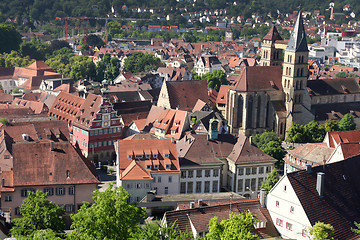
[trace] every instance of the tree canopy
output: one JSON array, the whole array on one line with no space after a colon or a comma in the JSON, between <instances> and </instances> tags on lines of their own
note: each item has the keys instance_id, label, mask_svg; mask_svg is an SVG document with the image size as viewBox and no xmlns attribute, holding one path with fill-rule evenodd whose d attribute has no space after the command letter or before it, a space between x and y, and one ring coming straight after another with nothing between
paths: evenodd
<instances>
[{"instance_id":1,"label":"tree canopy","mask_svg":"<svg viewBox=\"0 0 360 240\"><path fill-rule=\"evenodd\" d=\"M141 72L154 70L158 68L160 64L160 59L151 54L145 54L141 52L135 52L130 56L125 59L123 71L125 72L129 72L129 71L133 73Z\"/></svg>"},{"instance_id":2,"label":"tree canopy","mask_svg":"<svg viewBox=\"0 0 360 240\"><path fill-rule=\"evenodd\" d=\"M102 80L106 79L107 80L113 80L119 75L120 71L120 62L118 58L114 57L110 58L112 57L110 55L106 53L101 61L97 62L96 67L96 77L99 81Z\"/></svg>"},{"instance_id":3,"label":"tree canopy","mask_svg":"<svg viewBox=\"0 0 360 240\"><path fill-rule=\"evenodd\" d=\"M6 52L4 53L9 53L13 50L18 50L21 42L21 37L19 33L14 26L13 26L9 24L0 24L0 54Z\"/></svg>"},{"instance_id":4,"label":"tree canopy","mask_svg":"<svg viewBox=\"0 0 360 240\"><path fill-rule=\"evenodd\" d=\"M340 121L339 124L339 128L341 131L345 131L354 130L356 129L356 125L354 121L354 118L348 113L347 115L346 113Z\"/></svg>"},{"instance_id":5,"label":"tree canopy","mask_svg":"<svg viewBox=\"0 0 360 240\"><path fill-rule=\"evenodd\" d=\"M215 70L211 73L207 73L201 76L195 75L193 77L194 80L206 79L207 81L207 85L209 89L213 89L217 91L219 91L221 85L227 85L228 83L227 78L226 80L226 75L222 70L218 69L219 70Z\"/></svg>"},{"instance_id":6,"label":"tree canopy","mask_svg":"<svg viewBox=\"0 0 360 240\"><path fill-rule=\"evenodd\" d=\"M293 122L287 134L286 139L287 142L295 143L318 142L322 142L327 132L338 131L348 131L356 129L356 125L352 116L348 113L343 116L339 123L333 120L328 119L324 124L320 124L314 121L312 121L305 125L300 125Z\"/></svg>"},{"instance_id":7,"label":"tree canopy","mask_svg":"<svg viewBox=\"0 0 360 240\"><path fill-rule=\"evenodd\" d=\"M62 234L65 228L65 225L62 217L64 213L63 207L58 206L54 203L47 200L47 194L42 192L38 190L37 193L29 192L29 196L24 200L20 207L20 211L23 217L21 218L17 218L12 221L13 226L10 230L10 235L13 237L20 238L24 237L29 238L33 237L35 233L40 234L37 230L45 230L53 232L55 235Z\"/></svg>"},{"instance_id":8,"label":"tree canopy","mask_svg":"<svg viewBox=\"0 0 360 240\"><path fill-rule=\"evenodd\" d=\"M264 189L265 189L265 194L267 195L269 192L275 185L278 181L279 180L279 176L277 170L275 169L265 178L267 179L263 182L262 183L261 188Z\"/></svg>"},{"instance_id":9,"label":"tree canopy","mask_svg":"<svg viewBox=\"0 0 360 240\"><path fill-rule=\"evenodd\" d=\"M265 132L261 134L257 134L254 136L252 136L252 140L254 144L258 147L265 153L274 158L278 160L277 165L279 167L281 167L285 154L285 150L282 148L281 144L282 142L275 132L271 131L272 132L265 131Z\"/></svg>"},{"instance_id":10,"label":"tree canopy","mask_svg":"<svg viewBox=\"0 0 360 240\"><path fill-rule=\"evenodd\" d=\"M310 229L310 234L314 237L311 239L316 240L334 240L334 229L332 225L323 223L324 222L316 222L314 226Z\"/></svg>"},{"instance_id":11,"label":"tree canopy","mask_svg":"<svg viewBox=\"0 0 360 240\"><path fill-rule=\"evenodd\" d=\"M220 222L217 216L211 218L208 225L209 229L209 233L206 234L205 239L210 240L215 240L236 239L240 240L242 239L253 240L260 239L259 235L254 234L254 223L258 220L249 212L237 214L230 213L229 218L225 219Z\"/></svg>"},{"instance_id":12,"label":"tree canopy","mask_svg":"<svg viewBox=\"0 0 360 240\"><path fill-rule=\"evenodd\" d=\"M78 213L71 216L72 222L71 228L75 230L70 234L73 239L95 240L98 239L126 239L130 237L131 232L135 231L137 223L144 218L146 214L144 210L137 207L135 202L128 203L130 196L122 187L114 187L111 183L108 188L103 192L96 190L93 194L94 203L92 204L85 202L83 206L79 209Z\"/></svg>"},{"instance_id":13,"label":"tree canopy","mask_svg":"<svg viewBox=\"0 0 360 240\"><path fill-rule=\"evenodd\" d=\"M193 234L189 231L183 232L178 231L176 222L172 223L167 226L162 225L157 222L152 222L154 223L148 223L144 225L138 225L132 233L131 231L131 235L129 239L134 240L187 240L191 238Z\"/></svg>"}]
</instances>

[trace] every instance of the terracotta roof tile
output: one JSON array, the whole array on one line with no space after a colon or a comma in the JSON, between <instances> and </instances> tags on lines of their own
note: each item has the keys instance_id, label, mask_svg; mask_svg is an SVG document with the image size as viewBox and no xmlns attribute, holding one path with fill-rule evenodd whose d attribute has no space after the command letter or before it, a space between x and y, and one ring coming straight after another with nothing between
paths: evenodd
<instances>
[{"instance_id":1,"label":"terracotta roof tile","mask_svg":"<svg viewBox=\"0 0 360 240\"><path fill-rule=\"evenodd\" d=\"M309 220L312 225L319 221L330 224L334 227L335 233L334 237L337 239L358 239L357 235L351 231L354 221L360 222L360 175L358 174L360 170L360 156L356 156L336 163L312 168L312 173L308 173L304 170L286 174L289 180L306 213ZM321 199L316 189L317 175L318 171L325 173L324 180L324 196Z\"/></svg>"}]
</instances>

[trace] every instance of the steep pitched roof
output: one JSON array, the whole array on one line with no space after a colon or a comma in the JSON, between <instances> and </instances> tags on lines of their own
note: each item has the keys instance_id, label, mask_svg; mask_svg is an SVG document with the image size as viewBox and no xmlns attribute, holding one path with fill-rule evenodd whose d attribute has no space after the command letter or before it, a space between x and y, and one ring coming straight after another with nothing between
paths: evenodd
<instances>
[{"instance_id":1,"label":"steep pitched roof","mask_svg":"<svg viewBox=\"0 0 360 240\"><path fill-rule=\"evenodd\" d=\"M254 66L252 67L248 66L244 68L244 69L235 81L233 85L230 86L230 89L241 91L261 91L278 90L282 90L281 80L282 78L282 71L280 66Z\"/></svg>"},{"instance_id":2,"label":"steep pitched roof","mask_svg":"<svg viewBox=\"0 0 360 240\"><path fill-rule=\"evenodd\" d=\"M177 149L180 160L180 166L197 165L218 164L222 164L224 163L218 159L223 159L227 157L232 150L236 142L236 138L229 134L219 134L218 139L208 139L208 134L196 134L192 135L187 135L180 140L177 144Z\"/></svg>"},{"instance_id":3,"label":"steep pitched roof","mask_svg":"<svg viewBox=\"0 0 360 240\"><path fill-rule=\"evenodd\" d=\"M206 80L190 80L188 81L168 81L166 82L170 104L172 109L176 109L177 108L181 110L187 111L191 111L194 107L196 103L199 99L206 103L210 102L207 89L207 84Z\"/></svg>"},{"instance_id":4,"label":"steep pitched roof","mask_svg":"<svg viewBox=\"0 0 360 240\"><path fill-rule=\"evenodd\" d=\"M63 184L87 184L91 183L96 184L99 182L96 176L94 165L88 160L83 157L82 154L73 147L70 142L30 142L26 143L19 143L13 144L13 176L14 186L46 185ZM55 150L51 151L51 143L54 149ZM69 177L67 177L67 170L69 170Z\"/></svg>"},{"instance_id":5,"label":"steep pitched roof","mask_svg":"<svg viewBox=\"0 0 360 240\"><path fill-rule=\"evenodd\" d=\"M360 169L360 155L338 162L313 168L311 173L307 173L306 170L289 173L287 176L309 220L312 225L319 221L330 224L334 227L335 239L357 239L358 237L350 229L355 226L353 221L360 222L360 177L359 173ZM324 181L324 197L320 197L316 189L317 177L318 172L325 172Z\"/></svg>"},{"instance_id":6,"label":"steep pitched roof","mask_svg":"<svg viewBox=\"0 0 360 240\"><path fill-rule=\"evenodd\" d=\"M218 215L220 221L229 218L229 210L235 214L245 213L250 211L252 214L256 215L257 219L265 223L265 228L259 228L255 229L256 233L263 238L279 237L279 235L272 221L269 213L267 209L260 206L259 199L252 199L248 200L237 201L231 204L216 205L212 206L202 207L190 209L169 211L165 213L164 217L168 223L172 223L176 222L180 231L191 230L193 226L198 233L203 232L208 232L208 224L211 218Z\"/></svg>"},{"instance_id":7,"label":"steep pitched roof","mask_svg":"<svg viewBox=\"0 0 360 240\"><path fill-rule=\"evenodd\" d=\"M43 70L50 71L48 70L52 71L52 68L45 63L46 62L40 61L36 61L34 62L27 67L26 68L34 70Z\"/></svg>"},{"instance_id":8,"label":"steep pitched roof","mask_svg":"<svg viewBox=\"0 0 360 240\"><path fill-rule=\"evenodd\" d=\"M298 52L306 52L310 51L308 49L306 37L306 34L303 23L301 12L299 12L297 19L292 32L290 36L290 39L286 48L287 51Z\"/></svg>"},{"instance_id":9,"label":"steep pitched roof","mask_svg":"<svg viewBox=\"0 0 360 240\"><path fill-rule=\"evenodd\" d=\"M216 103L221 104L226 104L227 100L227 94L230 86L228 85L221 85L219 91L219 92L217 96Z\"/></svg>"},{"instance_id":10,"label":"steep pitched roof","mask_svg":"<svg viewBox=\"0 0 360 240\"><path fill-rule=\"evenodd\" d=\"M232 161L236 164L250 163L263 162L276 162L276 159L273 158L265 153L255 146L252 145L249 140L245 135L239 135L238 138L237 142L228 157L228 159Z\"/></svg>"},{"instance_id":11,"label":"steep pitched roof","mask_svg":"<svg viewBox=\"0 0 360 240\"><path fill-rule=\"evenodd\" d=\"M120 175L120 179L123 180L140 180L153 179L148 171L147 171L138 163L134 160L130 163L130 164Z\"/></svg>"},{"instance_id":12,"label":"steep pitched roof","mask_svg":"<svg viewBox=\"0 0 360 240\"><path fill-rule=\"evenodd\" d=\"M282 40L282 38L277 30L278 29L274 26L273 26L268 33L264 36L263 40L269 40L271 41Z\"/></svg>"}]
</instances>

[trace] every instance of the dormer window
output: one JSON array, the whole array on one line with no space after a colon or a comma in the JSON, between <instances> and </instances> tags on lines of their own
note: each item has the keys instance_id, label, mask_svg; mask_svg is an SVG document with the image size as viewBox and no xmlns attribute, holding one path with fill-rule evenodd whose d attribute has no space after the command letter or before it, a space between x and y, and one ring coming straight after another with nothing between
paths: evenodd
<instances>
[{"instance_id":1,"label":"dormer window","mask_svg":"<svg viewBox=\"0 0 360 240\"><path fill-rule=\"evenodd\" d=\"M169 154L167 153L168 154L164 154L165 159L166 158L169 158Z\"/></svg>"},{"instance_id":2,"label":"dormer window","mask_svg":"<svg viewBox=\"0 0 360 240\"><path fill-rule=\"evenodd\" d=\"M175 130L171 130L171 134L174 135L175 135Z\"/></svg>"},{"instance_id":3,"label":"dormer window","mask_svg":"<svg viewBox=\"0 0 360 240\"><path fill-rule=\"evenodd\" d=\"M159 169L159 165L154 165L154 169L157 170Z\"/></svg>"},{"instance_id":4,"label":"dormer window","mask_svg":"<svg viewBox=\"0 0 360 240\"><path fill-rule=\"evenodd\" d=\"M132 155L128 155L128 159L132 159Z\"/></svg>"},{"instance_id":5,"label":"dormer window","mask_svg":"<svg viewBox=\"0 0 360 240\"><path fill-rule=\"evenodd\" d=\"M137 159L139 159L143 158L143 155L141 154L142 155L139 154L135 155L136 160Z\"/></svg>"},{"instance_id":6,"label":"dormer window","mask_svg":"<svg viewBox=\"0 0 360 240\"><path fill-rule=\"evenodd\" d=\"M171 169L171 164L166 164L166 169Z\"/></svg>"},{"instance_id":7,"label":"dormer window","mask_svg":"<svg viewBox=\"0 0 360 240\"><path fill-rule=\"evenodd\" d=\"M151 170L151 165L146 165L146 169L149 170Z\"/></svg>"},{"instance_id":8,"label":"dormer window","mask_svg":"<svg viewBox=\"0 0 360 240\"><path fill-rule=\"evenodd\" d=\"M145 157L146 159L150 159L150 154L146 154Z\"/></svg>"},{"instance_id":9,"label":"dormer window","mask_svg":"<svg viewBox=\"0 0 360 240\"><path fill-rule=\"evenodd\" d=\"M158 157L158 154L153 154L153 157L156 158Z\"/></svg>"}]
</instances>

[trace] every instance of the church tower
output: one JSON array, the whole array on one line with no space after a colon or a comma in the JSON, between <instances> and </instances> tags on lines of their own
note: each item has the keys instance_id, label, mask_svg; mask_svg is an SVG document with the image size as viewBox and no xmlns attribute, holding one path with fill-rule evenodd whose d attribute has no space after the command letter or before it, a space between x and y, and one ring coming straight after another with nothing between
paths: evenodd
<instances>
[{"instance_id":1,"label":"church tower","mask_svg":"<svg viewBox=\"0 0 360 240\"><path fill-rule=\"evenodd\" d=\"M282 50L280 49L276 49L275 46L275 42L278 40L282 40L282 39L275 26L273 26L268 33L264 36L261 48L261 66L281 66L282 62Z\"/></svg>"},{"instance_id":2,"label":"church tower","mask_svg":"<svg viewBox=\"0 0 360 240\"><path fill-rule=\"evenodd\" d=\"M284 51L284 56L282 80L282 84L284 95L284 100L286 108L286 131L290 128L292 122L300 124L306 124L315 118L311 112L311 99L307 90L308 66L308 48L306 39L306 35L301 14L301 12L299 12L294 28L291 34L290 39L286 48Z\"/></svg>"}]
</instances>

